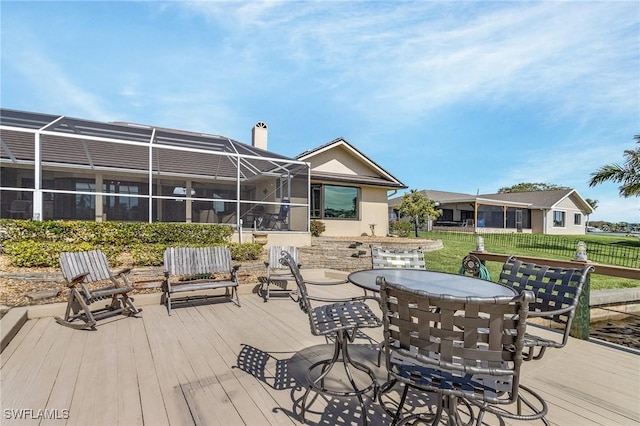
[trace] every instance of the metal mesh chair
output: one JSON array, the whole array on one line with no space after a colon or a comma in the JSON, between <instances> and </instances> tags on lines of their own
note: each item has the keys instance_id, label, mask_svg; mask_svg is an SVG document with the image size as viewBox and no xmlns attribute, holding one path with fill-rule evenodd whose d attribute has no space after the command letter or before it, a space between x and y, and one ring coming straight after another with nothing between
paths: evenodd
<instances>
[{"instance_id":1,"label":"metal mesh chair","mask_svg":"<svg viewBox=\"0 0 640 426\"><path fill-rule=\"evenodd\" d=\"M560 348L565 346L568 340L576 310L582 291L590 272L594 272L594 267L590 265L579 268L552 267L533 263L526 263L519 260L514 256L510 256L503 265L498 282L520 291L528 290L534 293L535 301L530 304L530 318L543 318L548 324L548 329L560 332L559 338L545 338L528 333L525 337L525 360L538 359L542 357L547 347Z\"/></svg>"},{"instance_id":2,"label":"metal mesh chair","mask_svg":"<svg viewBox=\"0 0 640 426\"><path fill-rule=\"evenodd\" d=\"M266 272L266 276L259 278L260 282L258 289L258 295L262 297L266 303L269 299L272 291L280 295L289 295L296 290L287 288L288 282L295 279L288 266L282 264L280 260L283 251L289 253L299 269L298 252L297 247L293 246L271 246L269 249L268 258L265 262ZM275 287L273 290L271 287Z\"/></svg>"},{"instance_id":3,"label":"metal mesh chair","mask_svg":"<svg viewBox=\"0 0 640 426\"><path fill-rule=\"evenodd\" d=\"M528 306L533 299L532 292L524 292L514 298L508 297L479 298L475 297L455 297L447 295L433 295L422 291L409 289L399 284L386 282L384 277L378 277L378 282L381 287L386 363L390 380L380 387L378 397L385 410L392 415L394 423L403 424L419 419L439 423L445 410L450 424L460 424L461 420L458 410L458 401L473 403L481 408L475 424L481 424L483 416L486 411L501 415L502 411L493 407L519 403L519 391L523 388L532 393L536 399L541 397L519 384ZM436 411L427 413L410 412L402 417L403 409L409 389L437 393ZM398 382L405 385L395 412L389 408L383 397ZM473 410L469 410L471 424L475 418ZM521 418L508 413L508 417Z\"/></svg>"},{"instance_id":4,"label":"metal mesh chair","mask_svg":"<svg viewBox=\"0 0 640 426\"><path fill-rule=\"evenodd\" d=\"M393 250L371 245L371 250L372 268L396 268L419 269L426 269L426 262L424 256L424 251L420 247L415 249L407 250Z\"/></svg>"},{"instance_id":5,"label":"metal mesh chair","mask_svg":"<svg viewBox=\"0 0 640 426\"><path fill-rule=\"evenodd\" d=\"M288 266L298 285L298 302L301 308L308 316L311 331L312 335L334 337L334 350L332 358L319 361L310 366L307 372L308 387L302 399L301 408L301 419L305 421L306 402L311 391L335 397L356 397L361 407L363 423L367 424L367 412L362 395L371 390L377 391L377 385L373 371L363 364L352 359L349 354L348 343L353 343L358 331L363 328L373 328L381 326L382 322L365 302L368 299L379 300L372 296L364 296L339 299L319 297L310 295L308 291L308 286L345 284L347 281L333 282L314 282L304 280L301 274L296 261L289 253L283 251L280 260L282 264ZM330 389L325 387L325 380L337 362L341 363L348 379L351 389L347 390ZM361 387L355 382L351 369L352 367L365 373L370 377L371 382L365 386ZM317 370L321 371L319 375L313 372Z\"/></svg>"},{"instance_id":6,"label":"metal mesh chair","mask_svg":"<svg viewBox=\"0 0 640 426\"><path fill-rule=\"evenodd\" d=\"M278 214L273 217L274 224L273 222L272 228L278 230L288 230L289 226L288 219L289 217L290 203L288 198L284 198L280 207Z\"/></svg>"}]
</instances>

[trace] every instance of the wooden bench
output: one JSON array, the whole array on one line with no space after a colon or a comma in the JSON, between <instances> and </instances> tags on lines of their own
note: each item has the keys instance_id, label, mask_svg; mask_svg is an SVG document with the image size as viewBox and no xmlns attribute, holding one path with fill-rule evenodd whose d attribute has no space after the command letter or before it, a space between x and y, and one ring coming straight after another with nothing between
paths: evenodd
<instances>
[{"instance_id":1,"label":"wooden bench","mask_svg":"<svg viewBox=\"0 0 640 426\"><path fill-rule=\"evenodd\" d=\"M106 257L102 251L98 250L80 252L62 252L59 259L62 272L70 291L64 319L56 316L56 320L59 324L78 329L91 329L95 328L96 321L105 317L122 313L128 315L135 315L142 311L133 304L133 299L126 294L133 289L128 279L131 268L127 268L115 272L111 271ZM91 310L90 305L96 301L110 299L111 303L100 309ZM73 322L79 319L83 322Z\"/></svg>"},{"instance_id":2,"label":"wooden bench","mask_svg":"<svg viewBox=\"0 0 640 426\"><path fill-rule=\"evenodd\" d=\"M165 278L162 284L163 296L163 302L167 307L168 314L171 315L173 293L181 293L224 288L225 292L224 296L239 306L237 271L240 265L233 265L229 248L221 246L196 248L190 247L170 247L165 250L164 255ZM189 297L189 295L173 302L187 302L191 299L213 297L210 295L200 295ZM233 298L235 293L235 302Z\"/></svg>"},{"instance_id":3,"label":"wooden bench","mask_svg":"<svg viewBox=\"0 0 640 426\"><path fill-rule=\"evenodd\" d=\"M386 249L374 245L370 245L371 250L372 268L394 268L417 269L426 269L426 263L423 250L419 247L415 249L405 250L398 250Z\"/></svg>"}]
</instances>

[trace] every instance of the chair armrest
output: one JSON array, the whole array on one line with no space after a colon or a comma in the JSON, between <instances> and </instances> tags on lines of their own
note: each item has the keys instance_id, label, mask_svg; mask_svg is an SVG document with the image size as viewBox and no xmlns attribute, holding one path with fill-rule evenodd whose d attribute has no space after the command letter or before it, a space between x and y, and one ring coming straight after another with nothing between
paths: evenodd
<instances>
[{"instance_id":1,"label":"chair armrest","mask_svg":"<svg viewBox=\"0 0 640 426\"><path fill-rule=\"evenodd\" d=\"M230 270L231 279L237 283L237 271L240 269L241 265L233 265L231 271Z\"/></svg>"},{"instance_id":2,"label":"chair armrest","mask_svg":"<svg viewBox=\"0 0 640 426\"><path fill-rule=\"evenodd\" d=\"M329 298L314 296L306 295L309 300L321 302L331 302L335 303L340 302L345 302L360 301L362 302L366 300L374 300L380 304L381 300L374 296L357 296L349 298Z\"/></svg>"},{"instance_id":3,"label":"chair armrest","mask_svg":"<svg viewBox=\"0 0 640 426\"><path fill-rule=\"evenodd\" d=\"M314 281L310 281L304 280L305 284L312 285L326 286L331 285L336 285L347 284L351 283L347 280L333 281L320 281L322 282Z\"/></svg>"},{"instance_id":4,"label":"chair armrest","mask_svg":"<svg viewBox=\"0 0 640 426\"><path fill-rule=\"evenodd\" d=\"M559 309L546 311L529 311L528 316L529 318L534 317L551 317L557 315L565 314L576 308L573 306L567 306L567 307Z\"/></svg>"},{"instance_id":5,"label":"chair armrest","mask_svg":"<svg viewBox=\"0 0 640 426\"><path fill-rule=\"evenodd\" d=\"M90 274L89 272L84 272L82 273L77 275L70 280L72 281L67 284L68 287L72 287L82 282L86 276Z\"/></svg>"}]
</instances>

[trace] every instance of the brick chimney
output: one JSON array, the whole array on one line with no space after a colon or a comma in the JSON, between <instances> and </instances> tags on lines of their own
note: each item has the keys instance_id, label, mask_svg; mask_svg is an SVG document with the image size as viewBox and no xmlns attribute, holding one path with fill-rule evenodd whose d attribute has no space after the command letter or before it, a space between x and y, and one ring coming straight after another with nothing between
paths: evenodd
<instances>
[{"instance_id":1,"label":"brick chimney","mask_svg":"<svg viewBox=\"0 0 640 426\"><path fill-rule=\"evenodd\" d=\"M252 128L252 145L257 148L264 150L267 150L267 126L264 122L260 121Z\"/></svg>"}]
</instances>

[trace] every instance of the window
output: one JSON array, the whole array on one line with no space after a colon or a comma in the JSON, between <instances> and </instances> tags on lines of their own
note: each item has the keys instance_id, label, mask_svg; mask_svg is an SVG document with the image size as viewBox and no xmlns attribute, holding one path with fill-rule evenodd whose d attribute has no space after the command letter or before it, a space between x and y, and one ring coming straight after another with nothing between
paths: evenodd
<instances>
[{"instance_id":1,"label":"window","mask_svg":"<svg viewBox=\"0 0 640 426\"><path fill-rule=\"evenodd\" d=\"M359 215L358 209L359 201L359 189L355 187L349 187L317 184L311 186L311 214L312 218L350 219L358 219Z\"/></svg>"},{"instance_id":2,"label":"window","mask_svg":"<svg viewBox=\"0 0 640 426\"><path fill-rule=\"evenodd\" d=\"M561 211L553 211L553 226L556 227L565 227L565 212Z\"/></svg>"},{"instance_id":3,"label":"window","mask_svg":"<svg viewBox=\"0 0 640 426\"><path fill-rule=\"evenodd\" d=\"M574 225L581 225L581 221L582 215L579 213L575 213L574 216Z\"/></svg>"}]
</instances>

